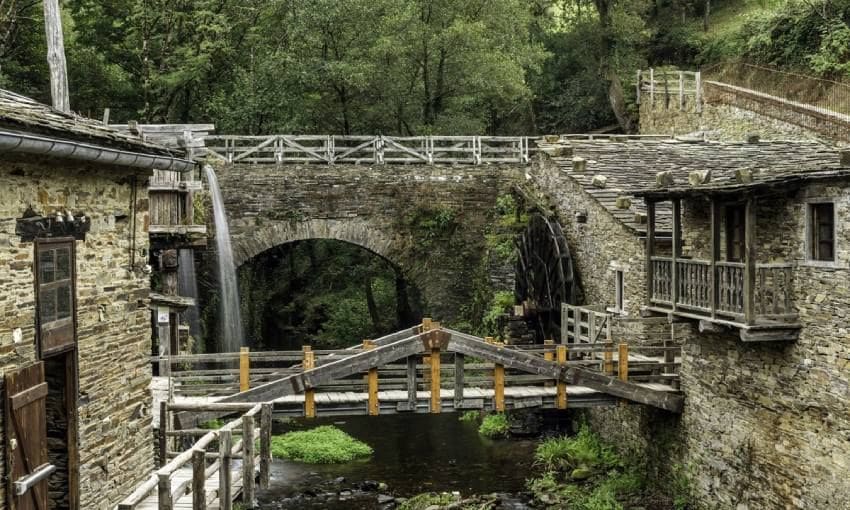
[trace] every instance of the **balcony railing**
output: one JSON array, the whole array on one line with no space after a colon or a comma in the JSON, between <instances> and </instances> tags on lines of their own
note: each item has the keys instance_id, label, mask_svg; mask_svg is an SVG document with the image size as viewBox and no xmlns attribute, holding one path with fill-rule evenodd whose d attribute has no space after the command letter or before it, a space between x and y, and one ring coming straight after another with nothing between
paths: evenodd
<instances>
[{"instance_id":1,"label":"balcony railing","mask_svg":"<svg viewBox=\"0 0 850 510\"><path fill-rule=\"evenodd\" d=\"M655 306L710 317L720 316L735 321L744 320L746 299L744 278L745 263L716 261L713 266L714 276L712 280L712 262L690 259L676 259L674 279L672 258L653 256L652 260L652 277L650 283L650 303ZM754 293L754 309L758 319L782 320L797 317L792 303L793 281L792 265L783 263L757 264Z\"/></svg>"}]
</instances>

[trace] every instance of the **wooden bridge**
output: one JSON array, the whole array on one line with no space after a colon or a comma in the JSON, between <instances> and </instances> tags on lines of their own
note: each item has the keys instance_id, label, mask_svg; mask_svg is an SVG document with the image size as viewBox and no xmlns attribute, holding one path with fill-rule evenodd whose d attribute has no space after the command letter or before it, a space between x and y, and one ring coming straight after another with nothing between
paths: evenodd
<instances>
[{"instance_id":1,"label":"wooden bridge","mask_svg":"<svg viewBox=\"0 0 850 510\"><path fill-rule=\"evenodd\" d=\"M607 341L564 345L509 346L449 329L427 319L422 324L349 349L253 352L195 355L153 359L169 377L159 379L172 389L170 399L164 390L158 406L160 469L118 509L229 508L230 501L241 493L245 505L251 507L256 483L253 475L259 474L259 486L267 485L271 413L293 416L379 415L393 413L438 413L473 409L498 412L532 408L561 409L632 404L645 404L679 413L684 400L678 389L679 347L666 345L634 347ZM198 428L198 423L242 412L247 413L214 432ZM181 452L177 438L200 437L190 449ZM243 440L231 446L231 434L241 434ZM254 438L259 437L259 457L253 451ZM216 452L206 451L215 442L219 443ZM241 459L236 469L230 459Z\"/></svg>"}]
</instances>

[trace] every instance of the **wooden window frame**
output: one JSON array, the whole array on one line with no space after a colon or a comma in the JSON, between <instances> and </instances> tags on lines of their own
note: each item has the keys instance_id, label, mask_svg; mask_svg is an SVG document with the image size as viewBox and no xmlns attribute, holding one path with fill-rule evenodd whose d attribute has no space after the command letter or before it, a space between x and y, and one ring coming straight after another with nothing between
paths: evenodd
<instances>
[{"instance_id":1,"label":"wooden window frame","mask_svg":"<svg viewBox=\"0 0 850 510\"><path fill-rule=\"evenodd\" d=\"M805 209L805 251L803 259L806 265L821 267L839 267L838 252L838 209L834 199L830 198L812 198L806 200ZM813 227L813 224L816 207L829 204L832 208L832 260L826 260L815 258L815 245L817 233Z\"/></svg>"},{"instance_id":2,"label":"wooden window frame","mask_svg":"<svg viewBox=\"0 0 850 510\"><path fill-rule=\"evenodd\" d=\"M76 267L76 246L74 237L64 237L60 238L40 238L35 240L34 247L34 281L36 301L36 330L39 359L75 349L77 342L77 306L76 283L77 272ZM41 253L64 246L69 247L70 258L69 263L70 302L71 316L44 323L42 317L42 297L43 287L52 285L52 283L41 283ZM70 338L55 346L47 345L46 332L51 331L55 332L58 330L67 330L58 334L65 335ZM64 288L64 285L55 285L55 288Z\"/></svg>"}]
</instances>

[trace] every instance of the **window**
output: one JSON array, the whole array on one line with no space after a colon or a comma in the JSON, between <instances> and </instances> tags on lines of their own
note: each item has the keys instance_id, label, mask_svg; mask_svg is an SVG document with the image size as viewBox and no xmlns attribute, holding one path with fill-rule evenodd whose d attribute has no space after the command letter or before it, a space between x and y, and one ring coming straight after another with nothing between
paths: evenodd
<instances>
[{"instance_id":1,"label":"window","mask_svg":"<svg viewBox=\"0 0 850 510\"><path fill-rule=\"evenodd\" d=\"M74 244L73 240L55 240L36 242L36 284L38 308L38 326L41 354L43 356L72 348L74 344L74 310L75 300L74 289L75 273Z\"/></svg>"},{"instance_id":2,"label":"window","mask_svg":"<svg viewBox=\"0 0 850 510\"><path fill-rule=\"evenodd\" d=\"M745 206L741 205L731 205L726 207L726 212L725 216L726 224L726 260L730 262L742 262L744 258L745 220Z\"/></svg>"},{"instance_id":3,"label":"window","mask_svg":"<svg viewBox=\"0 0 850 510\"><path fill-rule=\"evenodd\" d=\"M809 203L808 248L808 258L811 260L833 262L835 261L835 244L834 203Z\"/></svg>"},{"instance_id":4,"label":"window","mask_svg":"<svg viewBox=\"0 0 850 510\"><path fill-rule=\"evenodd\" d=\"M618 312L622 312L624 309L624 272L619 270L615 272L615 310Z\"/></svg>"}]
</instances>

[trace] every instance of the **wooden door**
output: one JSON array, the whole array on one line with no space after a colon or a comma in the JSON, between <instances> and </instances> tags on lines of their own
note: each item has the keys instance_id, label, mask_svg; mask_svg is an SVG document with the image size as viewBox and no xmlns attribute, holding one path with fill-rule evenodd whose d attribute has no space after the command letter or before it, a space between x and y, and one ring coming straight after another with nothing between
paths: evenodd
<instances>
[{"instance_id":1,"label":"wooden door","mask_svg":"<svg viewBox=\"0 0 850 510\"><path fill-rule=\"evenodd\" d=\"M16 494L15 482L21 480L45 467L48 463L46 423L46 399L48 390L44 375L44 364L39 362L5 375L5 444L9 509L14 510L47 510L48 483L46 477L21 494Z\"/></svg>"}]
</instances>

